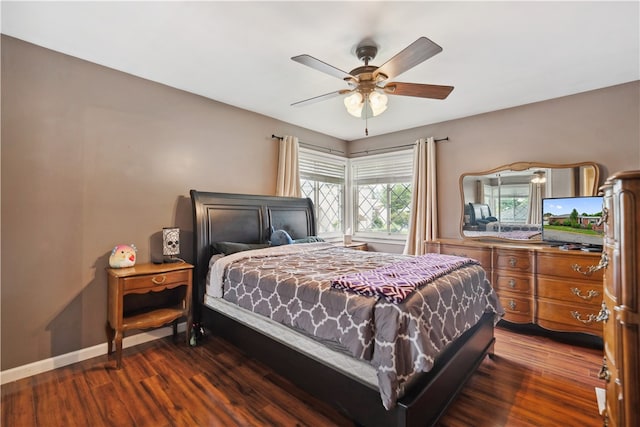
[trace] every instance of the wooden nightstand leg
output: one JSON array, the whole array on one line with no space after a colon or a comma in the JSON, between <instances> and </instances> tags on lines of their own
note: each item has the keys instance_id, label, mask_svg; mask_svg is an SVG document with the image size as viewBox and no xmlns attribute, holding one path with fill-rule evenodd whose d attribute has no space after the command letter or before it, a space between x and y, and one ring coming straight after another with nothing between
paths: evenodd
<instances>
[{"instance_id":1,"label":"wooden nightstand leg","mask_svg":"<svg viewBox=\"0 0 640 427\"><path fill-rule=\"evenodd\" d=\"M187 318L187 325L185 333L186 335L186 340L187 346L191 346L192 345L191 338L192 331L195 335L195 331L193 329L193 321L191 313L190 312ZM193 345L195 345L195 339Z\"/></svg>"},{"instance_id":2,"label":"wooden nightstand leg","mask_svg":"<svg viewBox=\"0 0 640 427\"><path fill-rule=\"evenodd\" d=\"M108 353L106 354L110 355L113 351L113 348L114 330L107 321L106 327L106 331L108 342Z\"/></svg>"},{"instance_id":3,"label":"wooden nightstand leg","mask_svg":"<svg viewBox=\"0 0 640 427\"><path fill-rule=\"evenodd\" d=\"M177 341L177 335L178 321L177 319L172 322L173 334L173 342L176 343Z\"/></svg>"},{"instance_id":4,"label":"wooden nightstand leg","mask_svg":"<svg viewBox=\"0 0 640 427\"><path fill-rule=\"evenodd\" d=\"M123 335L122 331L115 330L115 341L116 363L116 367L117 369L121 369L122 365L122 347Z\"/></svg>"}]
</instances>

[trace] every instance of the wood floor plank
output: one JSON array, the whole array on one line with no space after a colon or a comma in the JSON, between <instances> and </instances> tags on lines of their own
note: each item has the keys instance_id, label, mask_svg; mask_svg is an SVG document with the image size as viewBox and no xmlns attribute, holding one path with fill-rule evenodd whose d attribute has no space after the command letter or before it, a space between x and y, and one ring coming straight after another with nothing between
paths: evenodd
<instances>
[{"instance_id":1,"label":"wood floor plank","mask_svg":"<svg viewBox=\"0 0 640 427\"><path fill-rule=\"evenodd\" d=\"M8 384L2 385L2 425L23 427L114 426L155 427L174 426L264 426L268 425L303 426L353 426L352 421L298 388L268 368L217 337L208 337L199 347L187 347L180 337L175 344L171 338L154 341L124 350L122 370L115 369L115 361L105 355ZM599 427L603 423L597 412L594 388L603 384L597 377L602 358L602 349L572 345L542 336L519 333L506 329L496 328L495 358L485 360L438 423L439 427L502 427L561 426Z\"/></svg>"},{"instance_id":2,"label":"wood floor plank","mask_svg":"<svg viewBox=\"0 0 640 427\"><path fill-rule=\"evenodd\" d=\"M15 425L18 426L30 426L36 424L34 403L33 388L28 384L30 379L24 379L2 386L2 416L0 425L5 426Z\"/></svg>"}]
</instances>

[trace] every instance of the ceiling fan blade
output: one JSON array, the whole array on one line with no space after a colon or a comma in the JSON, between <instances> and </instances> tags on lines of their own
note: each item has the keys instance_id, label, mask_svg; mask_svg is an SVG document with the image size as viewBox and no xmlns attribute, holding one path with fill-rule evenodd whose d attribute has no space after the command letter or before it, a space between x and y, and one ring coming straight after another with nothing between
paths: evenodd
<instances>
[{"instance_id":1,"label":"ceiling fan blade","mask_svg":"<svg viewBox=\"0 0 640 427\"><path fill-rule=\"evenodd\" d=\"M443 48L426 37L421 37L386 62L374 72L374 78L381 74L385 75L387 79L391 79L410 69L424 61L441 52Z\"/></svg>"},{"instance_id":2,"label":"ceiling fan blade","mask_svg":"<svg viewBox=\"0 0 640 427\"><path fill-rule=\"evenodd\" d=\"M446 86L425 84L409 83L394 82L388 84L383 87L385 93L393 95L410 96L417 97L439 99L445 99L451 92L455 88L452 86Z\"/></svg>"},{"instance_id":3,"label":"ceiling fan blade","mask_svg":"<svg viewBox=\"0 0 640 427\"><path fill-rule=\"evenodd\" d=\"M296 102L291 104L291 106L300 106L307 105L328 99L344 94L352 92L352 90L345 89L341 90L332 92L314 97L304 100Z\"/></svg>"},{"instance_id":4,"label":"ceiling fan blade","mask_svg":"<svg viewBox=\"0 0 640 427\"><path fill-rule=\"evenodd\" d=\"M333 66L326 63L307 54L303 54L290 58L294 61L299 63L310 67L322 72L341 79L354 79L354 76Z\"/></svg>"}]
</instances>

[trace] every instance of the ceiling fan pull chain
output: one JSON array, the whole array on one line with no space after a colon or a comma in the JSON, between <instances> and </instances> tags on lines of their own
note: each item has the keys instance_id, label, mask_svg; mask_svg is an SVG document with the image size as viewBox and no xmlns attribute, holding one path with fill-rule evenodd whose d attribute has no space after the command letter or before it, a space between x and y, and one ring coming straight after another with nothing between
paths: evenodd
<instances>
[{"instance_id":1,"label":"ceiling fan pull chain","mask_svg":"<svg viewBox=\"0 0 640 427\"><path fill-rule=\"evenodd\" d=\"M364 104L363 112L365 115L365 136L368 136L368 110L369 98L368 93L365 97Z\"/></svg>"}]
</instances>

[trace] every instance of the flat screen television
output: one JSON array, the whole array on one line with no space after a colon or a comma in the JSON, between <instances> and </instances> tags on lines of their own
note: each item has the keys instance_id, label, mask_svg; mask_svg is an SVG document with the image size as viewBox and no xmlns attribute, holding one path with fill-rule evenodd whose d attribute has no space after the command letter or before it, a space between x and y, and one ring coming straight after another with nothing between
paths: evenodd
<instances>
[{"instance_id":1,"label":"flat screen television","mask_svg":"<svg viewBox=\"0 0 640 427\"><path fill-rule=\"evenodd\" d=\"M602 249L604 238L603 224L600 223L603 207L603 196L589 196L585 197L542 198L542 241L558 246L564 249L578 249L598 251Z\"/></svg>"}]
</instances>

